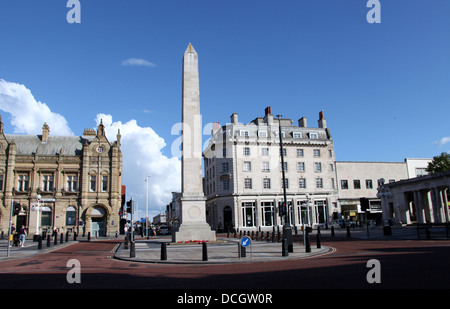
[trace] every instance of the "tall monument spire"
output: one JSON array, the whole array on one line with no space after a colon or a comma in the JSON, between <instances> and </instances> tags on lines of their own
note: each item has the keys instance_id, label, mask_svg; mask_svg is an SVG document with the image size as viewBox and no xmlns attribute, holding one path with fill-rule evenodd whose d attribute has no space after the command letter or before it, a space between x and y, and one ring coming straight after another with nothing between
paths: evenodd
<instances>
[{"instance_id":1,"label":"tall monument spire","mask_svg":"<svg viewBox=\"0 0 450 309\"><path fill-rule=\"evenodd\" d=\"M182 195L181 199L182 217L182 221L178 231L173 234L173 241L190 241L194 240L207 241L215 241L216 237L215 233L206 222L206 210L205 197L203 192L202 173L202 124L200 110L199 79L198 60L198 55L190 42L183 56L182 103Z\"/></svg>"},{"instance_id":2,"label":"tall monument spire","mask_svg":"<svg viewBox=\"0 0 450 309\"><path fill-rule=\"evenodd\" d=\"M183 149L182 154L182 187L183 195L192 196L190 195L203 196L203 191L202 178L197 175L198 171L202 172L202 132L201 125L199 83L198 55L190 42L183 56L183 74L182 97L182 145Z\"/></svg>"}]
</instances>

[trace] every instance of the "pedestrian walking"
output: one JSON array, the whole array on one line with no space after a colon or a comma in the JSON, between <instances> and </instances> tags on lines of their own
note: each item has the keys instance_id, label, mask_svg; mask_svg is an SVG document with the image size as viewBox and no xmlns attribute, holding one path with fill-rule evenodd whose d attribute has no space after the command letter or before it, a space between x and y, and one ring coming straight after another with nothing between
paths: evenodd
<instances>
[{"instance_id":1,"label":"pedestrian walking","mask_svg":"<svg viewBox=\"0 0 450 309\"><path fill-rule=\"evenodd\" d=\"M25 226L23 224L19 231L19 236L20 246L23 247L24 247L25 242L27 233L26 230Z\"/></svg>"},{"instance_id":2,"label":"pedestrian walking","mask_svg":"<svg viewBox=\"0 0 450 309\"><path fill-rule=\"evenodd\" d=\"M58 231L56 227L55 228L54 226L52 235L53 241L54 243L56 238L57 240L58 232Z\"/></svg>"}]
</instances>

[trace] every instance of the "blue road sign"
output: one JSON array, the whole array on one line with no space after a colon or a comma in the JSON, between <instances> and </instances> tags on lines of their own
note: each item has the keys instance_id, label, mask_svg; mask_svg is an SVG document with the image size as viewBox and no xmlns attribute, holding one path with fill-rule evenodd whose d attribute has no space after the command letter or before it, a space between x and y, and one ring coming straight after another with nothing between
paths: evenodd
<instances>
[{"instance_id":1,"label":"blue road sign","mask_svg":"<svg viewBox=\"0 0 450 309\"><path fill-rule=\"evenodd\" d=\"M248 247L250 245L251 241L251 239L249 237L245 236L240 240L242 241L240 241L242 246L244 247Z\"/></svg>"}]
</instances>

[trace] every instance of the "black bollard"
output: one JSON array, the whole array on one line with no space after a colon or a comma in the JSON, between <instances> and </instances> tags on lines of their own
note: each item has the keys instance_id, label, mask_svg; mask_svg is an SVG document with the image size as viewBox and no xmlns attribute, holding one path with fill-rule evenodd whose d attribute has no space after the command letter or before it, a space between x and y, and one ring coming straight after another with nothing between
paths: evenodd
<instances>
[{"instance_id":1,"label":"black bollard","mask_svg":"<svg viewBox=\"0 0 450 309\"><path fill-rule=\"evenodd\" d=\"M320 247L321 249L320 237L320 233L317 233L316 239L317 245L318 250Z\"/></svg>"},{"instance_id":2,"label":"black bollard","mask_svg":"<svg viewBox=\"0 0 450 309\"><path fill-rule=\"evenodd\" d=\"M167 260L167 244L164 242L162 242L161 245L161 260Z\"/></svg>"},{"instance_id":3,"label":"black bollard","mask_svg":"<svg viewBox=\"0 0 450 309\"><path fill-rule=\"evenodd\" d=\"M431 239L431 236L430 231L427 227L426 230L426 238L427 240Z\"/></svg>"},{"instance_id":4,"label":"black bollard","mask_svg":"<svg viewBox=\"0 0 450 309\"><path fill-rule=\"evenodd\" d=\"M57 245L58 241L57 237L58 239L57 235L58 236L56 233L54 240L54 245Z\"/></svg>"},{"instance_id":5,"label":"black bollard","mask_svg":"<svg viewBox=\"0 0 450 309\"><path fill-rule=\"evenodd\" d=\"M64 240L64 235L65 234L61 233L60 238L61 239L60 242L62 244Z\"/></svg>"},{"instance_id":6,"label":"black bollard","mask_svg":"<svg viewBox=\"0 0 450 309\"><path fill-rule=\"evenodd\" d=\"M39 234L38 239L38 249L42 249L42 238Z\"/></svg>"},{"instance_id":7,"label":"black bollard","mask_svg":"<svg viewBox=\"0 0 450 309\"><path fill-rule=\"evenodd\" d=\"M67 230L66 235L65 241L68 242L69 238L69 233Z\"/></svg>"},{"instance_id":8,"label":"black bollard","mask_svg":"<svg viewBox=\"0 0 450 309\"><path fill-rule=\"evenodd\" d=\"M77 232L74 232L73 236L73 240L76 241L77 237Z\"/></svg>"},{"instance_id":9,"label":"black bollard","mask_svg":"<svg viewBox=\"0 0 450 309\"><path fill-rule=\"evenodd\" d=\"M206 261L208 260L207 249L207 244L208 243L204 242L202 244L202 261Z\"/></svg>"},{"instance_id":10,"label":"black bollard","mask_svg":"<svg viewBox=\"0 0 450 309\"><path fill-rule=\"evenodd\" d=\"M90 242L91 240L91 232L88 232L87 240Z\"/></svg>"},{"instance_id":11,"label":"black bollard","mask_svg":"<svg viewBox=\"0 0 450 309\"><path fill-rule=\"evenodd\" d=\"M50 247L50 235L47 235L47 247Z\"/></svg>"},{"instance_id":12,"label":"black bollard","mask_svg":"<svg viewBox=\"0 0 450 309\"><path fill-rule=\"evenodd\" d=\"M311 253L311 249L310 240L309 234L307 231L305 234L305 252L309 253L310 251Z\"/></svg>"},{"instance_id":13,"label":"black bollard","mask_svg":"<svg viewBox=\"0 0 450 309\"><path fill-rule=\"evenodd\" d=\"M347 226L347 237L350 238L351 237L350 232L350 228L351 227Z\"/></svg>"},{"instance_id":14,"label":"black bollard","mask_svg":"<svg viewBox=\"0 0 450 309\"><path fill-rule=\"evenodd\" d=\"M334 226L331 226L331 236L334 237L335 235Z\"/></svg>"},{"instance_id":15,"label":"black bollard","mask_svg":"<svg viewBox=\"0 0 450 309\"><path fill-rule=\"evenodd\" d=\"M288 243L287 238L283 238L282 241L282 256L287 256L289 255L288 250Z\"/></svg>"},{"instance_id":16,"label":"black bollard","mask_svg":"<svg viewBox=\"0 0 450 309\"><path fill-rule=\"evenodd\" d=\"M268 230L266 233L266 241L269 242L270 240L270 233Z\"/></svg>"},{"instance_id":17,"label":"black bollard","mask_svg":"<svg viewBox=\"0 0 450 309\"><path fill-rule=\"evenodd\" d=\"M135 256L135 243L136 242L132 241L130 243L130 258L134 258Z\"/></svg>"},{"instance_id":18,"label":"black bollard","mask_svg":"<svg viewBox=\"0 0 450 309\"><path fill-rule=\"evenodd\" d=\"M246 248L244 247L239 243L238 245L238 249L239 257L246 257Z\"/></svg>"}]
</instances>

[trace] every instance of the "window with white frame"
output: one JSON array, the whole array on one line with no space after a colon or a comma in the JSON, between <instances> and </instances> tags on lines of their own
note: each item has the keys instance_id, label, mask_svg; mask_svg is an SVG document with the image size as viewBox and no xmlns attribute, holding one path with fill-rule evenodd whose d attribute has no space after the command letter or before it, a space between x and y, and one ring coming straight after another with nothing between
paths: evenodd
<instances>
[{"instance_id":1,"label":"window with white frame","mask_svg":"<svg viewBox=\"0 0 450 309\"><path fill-rule=\"evenodd\" d=\"M316 188L323 188L323 179L321 178L316 178Z\"/></svg>"},{"instance_id":2,"label":"window with white frame","mask_svg":"<svg viewBox=\"0 0 450 309\"><path fill-rule=\"evenodd\" d=\"M313 152L314 157L320 157L320 149L314 149Z\"/></svg>"},{"instance_id":3,"label":"window with white frame","mask_svg":"<svg viewBox=\"0 0 450 309\"><path fill-rule=\"evenodd\" d=\"M299 179L299 188L301 189L305 189L306 187L306 179L302 177L300 178Z\"/></svg>"},{"instance_id":4,"label":"window with white frame","mask_svg":"<svg viewBox=\"0 0 450 309\"><path fill-rule=\"evenodd\" d=\"M247 130L240 130L240 136L247 137L249 136L249 131Z\"/></svg>"},{"instance_id":5,"label":"window with white frame","mask_svg":"<svg viewBox=\"0 0 450 309\"><path fill-rule=\"evenodd\" d=\"M284 188L288 189L289 187L289 182L287 178L284 179L284 181L283 181L283 177L281 180L282 188L286 187Z\"/></svg>"},{"instance_id":6,"label":"window with white frame","mask_svg":"<svg viewBox=\"0 0 450 309\"><path fill-rule=\"evenodd\" d=\"M244 147L243 150L243 155L246 156L250 156L250 148L248 147Z\"/></svg>"},{"instance_id":7,"label":"window with white frame","mask_svg":"<svg viewBox=\"0 0 450 309\"><path fill-rule=\"evenodd\" d=\"M242 211L243 223L244 227L251 227L255 226L256 222L256 211L255 202L243 202L242 205Z\"/></svg>"},{"instance_id":8,"label":"window with white frame","mask_svg":"<svg viewBox=\"0 0 450 309\"><path fill-rule=\"evenodd\" d=\"M265 147L261 148L261 155L264 156L268 156L269 154L269 148Z\"/></svg>"},{"instance_id":9,"label":"window with white frame","mask_svg":"<svg viewBox=\"0 0 450 309\"><path fill-rule=\"evenodd\" d=\"M243 171L250 172L251 170L251 163L250 161L246 161L244 162L243 163Z\"/></svg>"},{"instance_id":10,"label":"window with white frame","mask_svg":"<svg viewBox=\"0 0 450 309\"><path fill-rule=\"evenodd\" d=\"M314 171L316 172L320 172L322 171L321 162L314 162Z\"/></svg>"},{"instance_id":11,"label":"window with white frame","mask_svg":"<svg viewBox=\"0 0 450 309\"><path fill-rule=\"evenodd\" d=\"M267 136L267 131L263 131L262 129L262 131L258 131L258 136L261 137L267 137L268 135Z\"/></svg>"},{"instance_id":12,"label":"window with white frame","mask_svg":"<svg viewBox=\"0 0 450 309\"><path fill-rule=\"evenodd\" d=\"M297 149L296 153L297 151L297 157L303 157L304 155L304 153L303 149Z\"/></svg>"},{"instance_id":13,"label":"window with white frame","mask_svg":"<svg viewBox=\"0 0 450 309\"><path fill-rule=\"evenodd\" d=\"M293 133L293 138L302 138L302 133L300 132L293 132L292 135Z\"/></svg>"},{"instance_id":14,"label":"window with white frame","mask_svg":"<svg viewBox=\"0 0 450 309\"><path fill-rule=\"evenodd\" d=\"M305 172L305 162L297 162L297 171L300 172Z\"/></svg>"},{"instance_id":15,"label":"window with white frame","mask_svg":"<svg viewBox=\"0 0 450 309\"><path fill-rule=\"evenodd\" d=\"M261 213L262 223L261 221L262 226L273 226L274 224L274 202L261 202Z\"/></svg>"},{"instance_id":16,"label":"window with white frame","mask_svg":"<svg viewBox=\"0 0 450 309\"><path fill-rule=\"evenodd\" d=\"M244 183L244 188L247 189L252 189L252 179L250 178L245 178Z\"/></svg>"},{"instance_id":17,"label":"window with white frame","mask_svg":"<svg viewBox=\"0 0 450 309\"><path fill-rule=\"evenodd\" d=\"M264 178L263 181L263 188L266 189L270 189L271 187L271 183L270 178Z\"/></svg>"},{"instance_id":18,"label":"window with white frame","mask_svg":"<svg viewBox=\"0 0 450 309\"><path fill-rule=\"evenodd\" d=\"M311 139L318 139L318 133L314 132L313 132L309 133L310 140Z\"/></svg>"},{"instance_id":19,"label":"window with white frame","mask_svg":"<svg viewBox=\"0 0 450 309\"><path fill-rule=\"evenodd\" d=\"M269 172L270 170L270 166L269 162L262 162L262 171L265 172Z\"/></svg>"}]
</instances>

